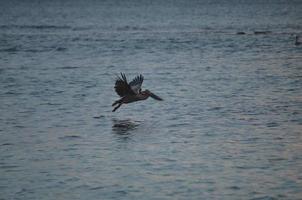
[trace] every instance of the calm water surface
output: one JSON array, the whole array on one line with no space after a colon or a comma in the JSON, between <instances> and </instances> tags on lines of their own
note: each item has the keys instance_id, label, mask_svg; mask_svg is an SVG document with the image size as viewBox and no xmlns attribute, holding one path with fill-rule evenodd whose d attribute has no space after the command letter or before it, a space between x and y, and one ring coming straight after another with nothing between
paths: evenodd
<instances>
[{"instance_id":1,"label":"calm water surface","mask_svg":"<svg viewBox=\"0 0 302 200\"><path fill-rule=\"evenodd\" d=\"M294 46L294 37L302 33L302 2L274 0L266 1L168 1L89 1L1 1L0 26L0 199L251 199L302 199L302 46ZM152 91L164 99L161 103L150 99L121 107L117 112L112 113L111 103L118 98L113 89L115 78L121 72L126 73L130 79L141 73L145 76L143 87ZM267 31L266 34L254 34L255 31ZM237 35L242 30L245 35Z\"/></svg>"}]
</instances>

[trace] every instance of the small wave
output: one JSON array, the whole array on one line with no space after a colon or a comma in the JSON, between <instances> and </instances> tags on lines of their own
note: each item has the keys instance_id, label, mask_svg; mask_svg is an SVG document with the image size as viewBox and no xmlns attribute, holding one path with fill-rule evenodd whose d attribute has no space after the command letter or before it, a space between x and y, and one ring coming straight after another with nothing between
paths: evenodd
<instances>
[{"instance_id":1,"label":"small wave","mask_svg":"<svg viewBox=\"0 0 302 200\"><path fill-rule=\"evenodd\" d=\"M81 136L73 135L69 135L67 136L59 137L59 139L67 140L66 139L68 140L71 139L81 139L82 137Z\"/></svg>"},{"instance_id":2,"label":"small wave","mask_svg":"<svg viewBox=\"0 0 302 200\"><path fill-rule=\"evenodd\" d=\"M63 105L59 103L45 102L47 103L42 103L39 105L53 106L58 106ZM35 96L40 96L42 93L38 95ZM32 94L32 93L31 92L31 94Z\"/></svg>"},{"instance_id":3,"label":"small wave","mask_svg":"<svg viewBox=\"0 0 302 200\"><path fill-rule=\"evenodd\" d=\"M17 52L18 51L18 47L16 46L12 47L6 48L3 49L0 49L0 52Z\"/></svg>"},{"instance_id":4,"label":"small wave","mask_svg":"<svg viewBox=\"0 0 302 200\"><path fill-rule=\"evenodd\" d=\"M277 127L279 126L279 124L275 122L270 122L265 125L270 128Z\"/></svg>"},{"instance_id":5,"label":"small wave","mask_svg":"<svg viewBox=\"0 0 302 200\"><path fill-rule=\"evenodd\" d=\"M268 161L270 162L274 162L285 161L286 159L287 158L283 158L279 157L280 158L269 158Z\"/></svg>"},{"instance_id":6,"label":"small wave","mask_svg":"<svg viewBox=\"0 0 302 200\"><path fill-rule=\"evenodd\" d=\"M21 95L22 93L14 91L8 91L3 94L7 95ZM15 85L12 85L13 88Z\"/></svg>"},{"instance_id":7,"label":"small wave","mask_svg":"<svg viewBox=\"0 0 302 200\"><path fill-rule=\"evenodd\" d=\"M33 191L23 188L22 189L16 192L15 194L20 195L22 195L26 193L32 192Z\"/></svg>"},{"instance_id":8,"label":"small wave","mask_svg":"<svg viewBox=\"0 0 302 200\"><path fill-rule=\"evenodd\" d=\"M90 188L90 190L95 190L104 189L106 187L102 186L100 186L96 187Z\"/></svg>"},{"instance_id":9,"label":"small wave","mask_svg":"<svg viewBox=\"0 0 302 200\"><path fill-rule=\"evenodd\" d=\"M240 190L241 188L237 186L230 186L229 189L234 190Z\"/></svg>"},{"instance_id":10,"label":"small wave","mask_svg":"<svg viewBox=\"0 0 302 200\"><path fill-rule=\"evenodd\" d=\"M271 31L254 31L255 36L256 35L258 35L263 34L261 35L266 34L270 34L273 32Z\"/></svg>"},{"instance_id":11,"label":"small wave","mask_svg":"<svg viewBox=\"0 0 302 200\"><path fill-rule=\"evenodd\" d=\"M247 34L243 31L239 31L235 34L240 35L244 35Z\"/></svg>"},{"instance_id":12,"label":"small wave","mask_svg":"<svg viewBox=\"0 0 302 200\"><path fill-rule=\"evenodd\" d=\"M37 53L46 52L50 50L42 49L24 49L19 51L34 53Z\"/></svg>"},{"instance_id":13,"label":"small wave","mask_svg":"<svg viewBox=\"0 0 302 200\"><path fill-rule=\"evenodd\" d=\"M213 107L206 110L210 111L215 111L220 110L224 107L222 107L216 106L218 107Z\"/></svg>"},{"instance_id":14,"label":"small wave","mask_svg":"<svg viewBox=\"0 0 302 200\"><path fill-rule=\"evenodd\" d=\"M45 52L49 50L41 49L23 49L19 47L9 47L11 48L1 49L0 48L0 52L7 52L11 53L20 52L29 52L34 53Z\"/></svg>"},{"instance_id":15,"label":"small wave","mask_svg":"<svg viewBox=\"0 0 302 200\"><path fill-rule=\"evenodd\" d=\"M57 69L76 69L80 67L72 66L64 66L62 67L57 67Z\"/></svg>"},{"instance_id":16,"label":"small wave","mask_svg":"<svg viewBox=\"0 0 302 200\"><path fill-rule=\"evenodd\" d=\"M121 27L119 27L118 26L117 31L145 31L149 30L146 28L134 26L125 26Z\"/></svg>"},{"instance_id":17,"label":"small wave","mask_svg":"<svg viewBox=\"0 0 302 200\"><path fill-rule=\"evenodd\" d=\"M0 25L0 29L14 29L12 28L19 29L71 29L71 27L70 26L66 26L50 25Z\"/></svg>"},{"instance_id":18,"label":"small wave","mask_svg":"<svg viewBox=\"0 0 302 200\"><path fill-rule=\"evenodd\" d=\"M3 143L2 146L7 146L14 145L12 143Z\"/></svg>"},{"instance_id":19,"label":"small wave","mask_svg":"<svg viewBox=\"0 0 302 200\"><path fill-rule=\"evenodd\" d=\"M0 166L0 169L8 169L17 168L20 166L14 165L3 165L5 166Z\"/></svg>"},{"instance_id":20,"label":"small wave","mask_svg":"<svg viewBox=\"0 0 302 200\"><path fill-rule=\"evenodd\" d=\"M94 27L88 26L86 27L73 27L72 30L75 31L83 31L92 29Z\"/></svg>"},{"instance_id":21,"label":"small wave","mask_svg":"<svg viewBox=\"0 0 302 200\"><path fill-rule=\"evenodd\" d=\"M74 151L78 150L78 148L71 147L62 149L64 151Z\"/></svg>"},{"instance_id":22,"label":"small wave","mask_svg":"<svg viewBox=\"0 0 302 200\"><path fill-rule=\"evenodd\" d=\"M12 47L0 49L0 52L6 52L10 53L21 52L26 52L35 53L46 52L53 51L51 50L55 49L55 51L61 51L59 52L65 51L68 49L64 47L59 47L49 48L45 47L36 49L32 48L26 48L19 46L14 46Z\"/></svg>"},{"instance_id":23,"label":"small wave","mask_svg":"<svg viewBox=\"0 0 302 200\"><path fill-rule=\"evenodd\" d=\"M64 47L58 47L57 46L56 51L66 51L68 49Z\"/></svg>"},{"instance_id":24,"label":"small wave","mask_svg":"<svg viewBox=\"0 0 302 200\"><path fill-rule=\"evenodd\" d=\"M96 119L105 118L105 116L104 115L100 115L98 116L97 116L92 117Z\"/></svg>"},{"instance_id":25,"label":"small wave","mask_svg":"<svg viewBox=\"0 0 302 200\"><path fill-rule=\"evenodd\" d=\"M263 196L261 197L256 197L249 200L277 200L277 198L270 196Z\"/></svg>"}]
</instances>

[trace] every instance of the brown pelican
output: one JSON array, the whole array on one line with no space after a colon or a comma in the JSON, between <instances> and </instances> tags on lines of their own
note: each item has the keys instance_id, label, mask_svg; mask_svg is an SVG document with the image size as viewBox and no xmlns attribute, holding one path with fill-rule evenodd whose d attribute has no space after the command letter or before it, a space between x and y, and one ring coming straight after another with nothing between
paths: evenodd
<instances>
[{"instance_id":1,"label":"brown pelican","mask_svg":"<svg viewBox=\"0 0 302 200\"><path fill-rule=\"evenodd\" d=\"M129 84L127 81L125 74L121 73L121 77L117 77L117 79L115 83L115 87L114 87L116 92L121 98L113 103L112 106L118 105L111 111L114 112L123 104L126 104L131 103L136 101L145 100L150 96L156 100L162 101L163 99L154 94L148 90L142 91L141 88L144 78L142 75L136 76Z\"/></svg>"}]
</instances>

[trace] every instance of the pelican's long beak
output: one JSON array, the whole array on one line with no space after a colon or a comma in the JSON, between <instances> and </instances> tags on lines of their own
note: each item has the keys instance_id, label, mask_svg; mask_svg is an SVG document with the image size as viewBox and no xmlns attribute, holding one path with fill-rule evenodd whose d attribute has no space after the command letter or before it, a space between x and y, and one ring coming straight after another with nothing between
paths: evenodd
<instances>
[{"instance_id":1,"label":"pelican's long beak","mask_svg":"<svg viewBox=\"0 0 302 200\"><path fill-rule=\"evenodd\" d=\"M151 97L156 100L163 101L163 99L156 95L151 92L149 93L150 97Z\"/></svg>"}]
</instances>

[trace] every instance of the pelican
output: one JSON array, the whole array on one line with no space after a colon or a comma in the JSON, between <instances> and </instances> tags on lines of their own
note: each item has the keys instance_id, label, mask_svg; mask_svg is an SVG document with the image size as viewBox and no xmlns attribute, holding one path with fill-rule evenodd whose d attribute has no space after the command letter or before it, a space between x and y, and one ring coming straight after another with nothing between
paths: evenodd
<instances>
[{"instance_id":1,"label":"pelican","mask_svg":"<svg viewBox=\"0 0 302 200\"><path fill-rule=\"evenodd\" d=\"M295 39L295 45L301 45L302 43L302 42L299 41L299 36L296 36Z\"/></svg>"},{"instance_id":2,"label":"pelican","mask_svg":"<svg viewBox=\"0 0 302 200\"><path fill-rule=\"evenodd\" d=\"M147 90L142 91L141 88L144 78L140 73L140 75L135 77L129 84L125 75L126 74L121 73L121 77L118 76L114 87L116 92L121 98L113 103L112 106L118 105L111 111L114 112L123 104L126 104L131 103L137 101L145 100L149 97L151 97L156 100L160 101L164 100L158 96Z\"/></svg>"}]
</instances>

